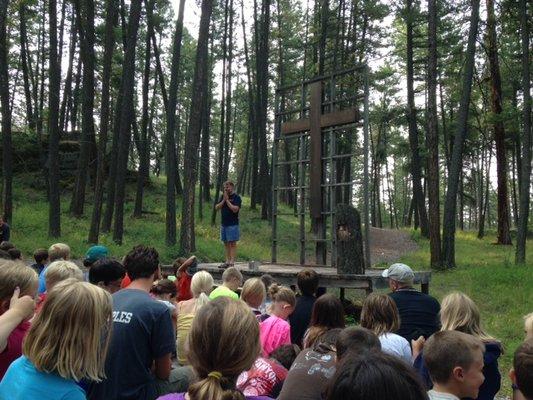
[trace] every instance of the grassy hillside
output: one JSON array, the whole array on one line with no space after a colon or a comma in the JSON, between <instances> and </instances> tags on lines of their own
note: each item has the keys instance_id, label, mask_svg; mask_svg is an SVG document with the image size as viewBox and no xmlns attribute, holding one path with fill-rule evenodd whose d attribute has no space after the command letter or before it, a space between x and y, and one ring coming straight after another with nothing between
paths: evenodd
<instances>
[{"instance_id":1,"label":"grassy hillside","mask_svg":"<svg viewBox=\"0 0 533 400\"><path fill-rule=\"evenodd\" d=\"M452 290L463 291L473 298L481 309L482 319L488 331L503 342L506 352L502 358L501 371L503 376L502 393L509 394L509 381L506 376L511 364L512 353L523 337L522 316L533 311L533 242L529 240L527 250L528 266L517 268L514 264L514 246L494 246L495 237L492 233L482 240L478 240L473 232L458 232L456 241L457 269L447 272L434 273L430 289L431 293L440 300ZM77 219L68 216L70 193L62 193L62 237L57 240L47 238L48 208L44 192L31 188L32 176L16 176L14 200L15 209L12 227L12 240L28 258L36 247L47 247L54 241L64 241L72 246L74 257L82 258L88 246L86 241L92 204L87 205L85 218ZM145 210L151 212L140 219L131 218L134 196L134 188L129 189L128 202L125 209L125 236L123 246L113 244L111 234L102 235L101 243L110 247L112 255L121 256L135 244L142 243L153 245L161 252L163 262L170 263L178 254L178 247L166 247L164 243L165 215L165 188L162 181L156 179L146 191ZM261 220L259 212L250 210L248 198L243 198L243 208L240 215L242 236L238 251L240 260L270 260L270 227L268 222ZM205 203L203 221L196 214L197 254L203 261L223 261L223 249L219 239L218 225L212 226L210 222L212 204ZM298 222L292 217L282 217L278 223L281 240L279 246L279 260L298 261ZM402 260L416 269L427 269L429 264L429 242L413 231L413 238L421 246L418 251L404 256ZM178 219L182 210L178 201ZM353 291L352 296L361 296Z\"/></svg>"}]
</instances>

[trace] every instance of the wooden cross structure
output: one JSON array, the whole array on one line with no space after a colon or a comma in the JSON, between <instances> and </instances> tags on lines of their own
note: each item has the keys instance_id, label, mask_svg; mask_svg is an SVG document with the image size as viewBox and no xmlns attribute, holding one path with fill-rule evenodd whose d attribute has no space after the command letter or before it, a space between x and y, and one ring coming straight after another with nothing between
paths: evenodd
<instances>
[{"instance_id":1,"label":"wooden cross structure","mask_svg":"<svg viewBox=\"0 0 533 400\"><path fill-rule=\"evenodd\" d=\"M299 204L300 230L300 265L306 265L306 242L315 242L315 265L335 265L335 252L336 247L334 227L336 201L336 192L342 187L351 188L354 183L351 179L338 179L337 163L347 159L349 163L357 154L351 151L340 153L336 152L339 134L351 135L350 141L354 136L354 128L360 120L359 104L364 96L353 90L354 95L346 97L346 88L340 91L338 82L350 81L352 85L361 77L361 68L355 68L323 77L319 77L301 84L278 89L276 93L276 129L273 149L272 262L277 262L277 244L279 240L277 233L278 201L278 195L282 190L294 191ZM296 185L280 186L278 176L278 169L294 164L298 165L298 181ZM279 160L279 147L281 143L286 143L291 140L298 140L298 156L294 159ZM286 110L286 100L290 91L300 90L299 98L300 108ZM306 216L310 216L313 238L307 238L305 225ZM328 263L328 244L330 248L330 262ZM328 238L328 219L331 232ZM309 105L307 106L307 95L309 95ZM293 119L296 114L299 118Z\"/></svg>"}]
</instances>

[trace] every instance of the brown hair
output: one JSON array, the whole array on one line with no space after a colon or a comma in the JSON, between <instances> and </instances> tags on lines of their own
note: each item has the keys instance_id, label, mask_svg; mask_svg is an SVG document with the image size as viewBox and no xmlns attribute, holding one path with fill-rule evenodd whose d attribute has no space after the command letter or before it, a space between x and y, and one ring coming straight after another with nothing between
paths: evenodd
<instances>
[{"instance_id":1,"label":"brown hair","mask_svg":"<svg viewBox=\"0 0 533 400\"><path fill-rule=\"evenodd\" d=\"M317 299L313 306L308 332L306 334L304 340L304 348L312 347L316 340L327 331L334 328L345 328L345 318L344 309L340 300L332 294L327 293Z\"/></svg>"},{"instance_id":2,"label":"brown hair","mask_svg":"<svg viewBox=\"0 0 533 400\"><path fill-rule=\"evenodd\" d=\"M337 339L336 344L337 360L341 360L347 353L360 354L366 351L374 350L381 350L381 344L376 334L372 331L363 327L357 327L354 326L343 329L340 333Z\"/></svg>"},{"instance_id":3,"label":"brown hair","mask_svg":"<svg viewBox=\"0 0 533 400\"><path fill-rule=\"evenodd\" d=\"M175 297L177 293L177 288L175 284L171 281L168 279L161 279L161 280L154 282L150 291L150 293L157 295L169 294L172 296L170 297Z\"/></svg>"},{"instance_id":4,"label":"brown hair","mask_svg":"<svg viewBox=\"0 0 533 400\"><path fill-rule=\"evenodd\" d=\"M263 303L266 297L266 291L265 286L260 278L250 278L244 282L241 293L241 299L247 303L251 307L257 308Z\"/></svg>"},{"instance_id":5,"label":"brown hair","mask_svg":"<svg viewBox=\"0 0 533 400\"><path fill-rule=\"evenodd\" d=\"M302 295L312 296L316 293L318 286L319 282L319 278L317 273L313 269L307 268L300 271L297 275L297 285Z\"/></svg>"},{"instance_id":6,"label":"brown hair","mask_svg":"<svg viewBox=\"0 0 533 400\"><path fill-rule=\"evenodd\" d=\"M104 378L105 357L110 336L112 310L111 295L104 290L87 282L77 282L71 278L56 285L49 293L41 311L35 318L23 344L23 353L34 365L38 370L48 373L56 373L63 378L78 381L84 378L98 382Z\"/></svg>"},{"instance_id":7,"label":"brown hair","mask_svg":"<svg viewBox=\"0 0 533 400\"><path fill-rule=\"evenodd\" d=\"M20 296L29 295L33 297L36 293L30 293L31 290L35 288L38 282L38 276L34 270L20 261L16 261L0 259L0 282L2 283L0 286L0 301L6 300L11 298L16 287L20 287Z\"/></svg>"},{"instance_id":8,"label":"brown hair","mask_svg":"<svg viewBox=\"0 0 533 400\"><path fill-rule=\"evenodd\" d=\"M386 333L393 332L399 329L400 325L400 318L398 309L394 301L391 297L385 294L378 294L372 293L364 300L361 315L360 323L362 327L372 330L375 334L379 336Z\"/></svg>"},{"instance_id":9,"label":"brown hair","mask_svg":"<svg viewBox=\"0 0 533 400\"><path fill-rule=\"evenodd\" d=\"M424 346L424 361L432 380L438 383L444 384L449 381L453 369L458 366L467 369L471 366L474 361L474 353L477 351L483 352L485 347L482 341L474 336L462 332L450 330L437 332L430 337L426 342Z\"/></svg>"},{"instance_id":10,"label":"brown hair","mask_svg":"<svg viewBox=\"0 0 533 400\"><path fill-rule=\"evenodd\" d=\"M530 338L521 344L514 353L513 365L515 373L517 386L524 396L528 399L533 399L533 338Z\"/></svg>"},{"instance_id":11,"label":"brown hair","mask_svg":"<svg viewBox=\"0 0 533 400\"><path fill-rule=\"evenodd\" d=\"M253 363L261 351L258 322L245 303L225 297L219 297L200 308L195 316L189 336L189 343L188 360L195 370L199 380L190 386L188 392L190 400L244 400L244 396L239 392L235 390L235 382L240 373L251 368Z\"/></svg>"},{"instance_id":12,"label":"brown hair","mask_svg":"<svg viewBox=\"0 0 533 400\"><path fill-rule=\"evenodd\" d=\"M269 288L268 292L273 302L285 302L292 306L294 306L296 302L296 298L294 292L290 288L273 283Z\"/></svg>"},{"instance_id":13,"label":"brown hair","mask_svg":"<svg viewBox=\"0 0 533 400\"><path fill-rule=\"evenodd\" d=\"M222 277L222 281L224 282L228 282L234 279L238 279L241 283L242 285L243 278L242 273L235 267L229 267L223 272Z\"/></svg>"}]
</instances>

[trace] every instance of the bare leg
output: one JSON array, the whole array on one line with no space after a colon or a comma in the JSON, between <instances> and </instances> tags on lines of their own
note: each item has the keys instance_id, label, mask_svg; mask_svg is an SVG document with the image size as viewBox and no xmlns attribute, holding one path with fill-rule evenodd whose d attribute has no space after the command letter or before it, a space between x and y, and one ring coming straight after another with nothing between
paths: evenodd
<instances>
[{"instance_id":1,"label":"bare leg","mask_svg":"<svg viewBox=\"0 0 533 400\"><path fill-rule=\"evenodd\" d=\"M234 242L229 242L230 246L230 250L229 263L234 266L236 255L237 242L233 241Z\"/></svg>"},{"instance_id":2,"label":"bare leg","mask_svg":"<svg viewBox=\"0 0 533 400\"><path fill-rule=\"evenodd\" d=\"M233 242L224 242L225 254L225 261L227 264L231 264L231 243Z\"/></svg>"}]
</instances>

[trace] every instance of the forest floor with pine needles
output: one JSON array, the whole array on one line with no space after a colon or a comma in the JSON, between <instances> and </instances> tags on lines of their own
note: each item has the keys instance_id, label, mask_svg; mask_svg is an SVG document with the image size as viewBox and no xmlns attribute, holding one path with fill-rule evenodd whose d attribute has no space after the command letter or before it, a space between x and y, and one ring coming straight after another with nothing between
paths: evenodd
<instances>
[{"instance_id":1,"label":"forest floor with pine needles","mask_svg":"<svg viewBox=\"0 0 533 400\"><path fill-rule=\"evenodd\" d=\"M522 316L533 311L533 240L528 240L526 254L529 262L524 266L514 266L514 246L494 246L496 238L494 232L489 232L483 240L477 239L475 231L457 232L456 243L456 254L457 268L449 271L433 273L429 292L440 301L448 292L456 290L464 292L472 298L480 308L483 323L487 331L503 343L505 352L501 359L502 388L500 393L504 398L511 393L510 384L507 374L511 366L513 352L524 337ZM62 192L62 237L52 240L48 236L48 205L45 191L34 187L34 175L16 175L14 189L14 210L11 240L29 260L34 250L40 247L47 248L51 243L60 241L70 244L74 259L82 258L88 246L87 239L92 209L92 198L88 196L84 218L73 218L68 215L70 192ZM158 248L163 263L169 263L179 255L179 246L165 246L165 180L153 178L150 186L146 188L144 208L147 213L140 219L133 218L134 186L129 187L124 221L125 233L122 247L113 243L111 233L101 235L100 243L109 247L112 256L123 256L134 245L140 243L149 244ZM237 254L240 260L270 260L271 230L267 221L261 220L259 210L250 210L249 198L243 197L243 207L240 215L242 236ZM219 240L219 229L217 224L211 225L212 203L203 203L204 213L203 220L196 214L196 253L201 261L222 261L223 250ZM401 251L396 255L386 257L379 263L382 267L393 261L405 262L417 270L429 270L429 242L420 236L419 231L403 230L399 235L413 239L406 241L409 253ZM278 219L279 241L279 261L294 261L299 254L298 221L295 217L285 216ZM351 291L346 294L354 300L360 300L363 293ZM178 230L181 210L181 201L178 201Z\"/></svg>"}]
</instances>

